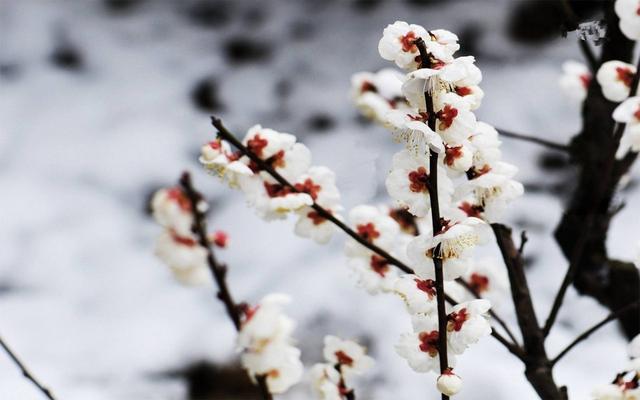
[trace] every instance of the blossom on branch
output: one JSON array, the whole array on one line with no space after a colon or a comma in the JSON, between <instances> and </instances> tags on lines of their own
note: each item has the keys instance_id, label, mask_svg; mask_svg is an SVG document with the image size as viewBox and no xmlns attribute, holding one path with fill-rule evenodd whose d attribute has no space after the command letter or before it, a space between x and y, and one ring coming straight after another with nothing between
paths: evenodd
<instances>
[{"instance_id":1,"label":"blossom on branch","mask_svg":"<svg viewBox=\"0 0 640 400\"><path fill-rule=\"evenodd\" d=\"M637 41L640 40L640 0L616 0L614 8L616 13L619 18L619 29L631 40Z\"/></svg>"},{"instance_id":2,"label":"blossom on branch","mask_svg":"<svg viewBox=\"0 0 640 400\"><path fill-rule=\"evenodd\" d=\"M615 102L620 102L624 100L629 96L633 79L636 73L636 67L630 64L621 61L614 60L603 63L597 72L596 77L597 81L601 86L604 97L609 100Z\"/></svg>"},{"instance_id":3,"label":"blossom on branch","mask_svg":"<svg viewBox=\"0 0 640 400\"><path fill-rule=\"evenodd\" d=\"M592 74L586 65L575 61L566 61L562 66L563 73L559 81L559 85L567 97L578 102L582 102L587 96L587 90L592 78Z\"/></svg>"},{"instance_id":4,"label":"blossom on branch","mask_svg":"<svg viewBox=\"0 0 640 400\"><path fill-rule=\"evenodd\" d=\"M640 96L635 96L626 100L615 109L613 113L613 118L616 122L626 124L618 149L616 153L616 158L620 159L627 155L628 151L639 152L640 150Z\"/></svg>"}]
</instances>

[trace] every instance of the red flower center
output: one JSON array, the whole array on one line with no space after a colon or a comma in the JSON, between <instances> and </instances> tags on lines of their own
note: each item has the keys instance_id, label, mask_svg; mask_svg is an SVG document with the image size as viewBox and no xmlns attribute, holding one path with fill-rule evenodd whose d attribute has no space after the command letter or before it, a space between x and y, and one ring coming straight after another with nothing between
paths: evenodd
<instances>
[{"instance_id":1,"label":"red flower center","mask_svg":"<svg viewBox=\"0 0 640 400\"><path fill-rule=\"evenodd\" d=\"M376 255L372 255L370 259L370 266L375 273L379 274L383 278L388 271L389 269L389 263L383 258Z\"/></svg>"},{"instance_id":2,"label":"red flower center","mask_svg":"<svg viewBox=\"0 0 640 400\"><path fill-rule=\"evenodd\" d=\"M469 283L472 288L479 294L484 292L488 290L490 281L488 277L477 273L473 273L470 278Z\"/></svg>"},{"instance_id":3,"label":"red flower center","mask_svg":"<svg viewBox=\"0 0 640 400\"><path fill-rule=\"evenodd\" d=\"M372 83L368 81L364 81L361 86L360 88L360 92L362 93L369 92L377 93L377 87Z\"/></svg>"},{"instance_id":4,"label":"red flower center","mask_svg":"<svg viewBox=\"0 0 640 400\"><path fill-rule=\"evenodd\" d=\"M482 168L478 169L475 167L470 168L466 173L469 180L474 179L487 173L491 171L491 166L487 164L482 167Z\"/></svg>"},{"instance_id":5,"label":"red flower center","mask_svg":"<svg viewBox=\"0 0 640 400\"><path fill-rule=\"evenodd\" d=\"M464 155L462 146L454 147L452 147L446 146L445 153L444 163L449 166L452 166L455 161Z\"/></svg>"},{"instance_id":6,"label":"red flower center","mask_svg":"<svg viewBox=\"0 0 640 400\"><path fill-rule=\"evenodd\" d=\"M472 217L481 218L481 214L484 210L482 206L478 205L475 205L465 201L461 204L460 204L458 208L464 212L468 217Z\"/></svg>"},{"instance_id":7,"label":"red flower center","mask_svg":"<svg viewBox=\"0 0 640 400\"><path fill-rule=\"evenodd\" d=\"M283 168L286 166L285 161L285 154L284 150L280 150L266 161L274 168Z\"/></svg>"},{"instance_id":8,"label":"red flower center","mask_svg":"<svg viewBox=\"0 0 640 400\"><path fill-rule=\"evenodd\" d=\"M171 234L173 241L181 245L192 247L196 245L197 244L196 240L193 239L188 237L178 235L176 232L172 231L171 230Z\"/></svg>"},{"instance_id":9,"label":"red flower center","mask_svg":"<svg viewBox=\"0 0 640 400\"><path fill-rule=\"evenodd\" d=\"M640 121L640 105L636 110L633 115L636 120Z\"/></svg>"},{"instance_id":10,"label":"red flower center","mask_svg":"<svg viewBox=\"0 0 640 400\"><path fill-rule=\"evenodd\" d=\"M409 187L411 191L417 193L424 192L428 192L428 184L429 176L425 168L426 167L419 167L416 171L412 171L408 174L408 178L410 182L410 186Z\"/></svg>"},{"instance_id":11,"label":"red flower center","mask_svg":"<svg viewBox=\"0 0 640 400\"><path fill-rule=\"evenodd\" d=\"M417 278L413 280L416 282L416 287L420 290L424 292L428 295L429 299L431 299L436 296L436 294L435 281L431 279L423 280L417 279Z\"/></svg>"},{"instance_id":12,"label":"red flower center","mask_svg":"<svg viewBox=\"0 0 640 400\"><path fill-rule=\"evenodd\" d=\"M440 120L439 129L442 130L449 128L458 114L458 109L455 108L448 104L446 104L444 108L437 112L437 118Z\"/></svg>"},{"instance_id":13,"label":"red flower center","mask_svg":"<svg viewBox=\"0 0 640 400\"><path fill-rule=\"evenodd\" d=\"M294 185L297 190L301 192L304 192L310 195L314 201L318 198L318 193L322 190L321 186L314 183L312 179L308 178L302 183L297 183Z\"/></svg>"},{"instance_id":14,"label":"red flower center","mask_svg":"<svg viewBox=\"0 0 640 400\"><path fill-rule=\"evenodd\" d=\"M191 211L191 202L180 188L176 187L169 189L167 195L170 200L176 202L181 209L187 211Z\"/></svg>"},{"instance_id":15,"label":"red flower center","mask_svg":"<svg viewBox=\"0 0 640 400\"><path fill-rule=\"evenodd\" d=\"M457 332L461 330L464 323L469 317L466 307L459 310L460 311L450 313L448 316L448 320L447 331L455 331Z\"/></svg>"},{"instance_id":16,"label":"red flower center","mask_svg":"<svg viewBox=\"0 0 640 400\"><path fill-rule=\"evenodd\" d=\"M263 149L268 145L268 141L260 136L259 132L258 134L254 135L247 143L247 146L249 150L250 151L256 155L261 158Z\"/></svg>"},{"instance_id":17,"label":"red flower center","mask_svg":"<svg viewBox=\"0 0 640 400\"><path fill-rule=\"evenodd\" d=\"M212 242L217 246L221 248L225 248L227 246L228 242L228 234L225 232L220 230L213 233L212 238Z\"/></svg>"},{"instance_id":18,"label":"red flower center","mask_svg":"<svg viewBox=\"0 0 640 400\"><path fill-rule=\"evenodd\" d=\"M405 208L399 208L395 209L390 209L389 216L395 220L404 232L415 236L418 232L418 229L415 217Z\"/></svg>"},{"instance_id":19,"label":"red flower center","mask_svg":"<svg viewBox=\"0 0 640 400\"><path fill-rule=\"evenodd\" d=\"M632 81L635 75L630 68L626 67L617 67L616 70L617 75L617 79L623 82L626 86L631 87Z\"/></svg>"},{"instance_id":20,"label":"red flower center","mask_svg":"<svg viewBox=\"0 0 640 400\"><path fill-rule=\"evenodd\" d=\"M360 236L366 241L371 242L380 236L380 232L376 230L375 224L371 223L361 224L357 225L357 231Z\"/></svg>"},{"instance_id":21,"label":"red flower center","mask_svg":"<svg viewBox=\"0 0 640 400\"><path fill-rule=\"evenodd\" d=\"M221 147L221 143L219 139L214 141L209 142L209 146L213 149L215 150L219 150Z\"/></svg>"},{"instance_id":22,"label":"red flower center","mask_svg":"<svg viewBox=\"0 0 640 400\"><path fill-rule=\"evenodd\" d=\"M430 332L420 332L419 337L420 342L419 349L423 352L428 353L431 357L435 357L438 353L438 344L439 332L434 330Z\"/></svg>"},{"instance_id":23,"label":"red flower center","mask_svg":"<svg viewBox=\"0 0 640 400\"><path fill-rule=\"evenodd\" d=\"M314 225L319 225L325 222L326 220L325 218L321 216L318 212L314 211L310 211L307 215L308 218L311 219Z\"/></svg>"},{"instance_id":24,"label":"red flower center","mask_svg":"<svg viewBox=\"0 0 640 400\"><path fill-rule=\"evenodd\" d=\"M272 198L279 197L283 197L291 193L292 193L292 191L290 187L284 186L280 184L273 184L266 182L264 182L264 186L266 190L268 196Z\"/></svg>"},{"instance_id":25,"label":"red flower center","mask_svg":"<svg viewBox=\"0 0 640 400\"><path fill-rule=\"evenodd\" d=\"M414 53L418 51L417 47L414 42L416 40L416 36L414 32L410 31L405 35L400 37L399 39L402 45L402 50L405 52L409 52Z\"/></svg>"},{"instance_id":26,"label":"red flower center","mask_svg":"<svg viewBox=\"0 0 640 400\"><path fill-rule=\"evenodd\" d=\"M472 93L473 92L471 88L469 87L456 87L455 90L456 94L457 94L460 96L466 96Z\"/></svg>"},{"instance_id":27,"label":"red flower center","mask_svg":"<svg viewBox=\"0 0 640 400\"><path fill-rule=\"evenodd\" d=\"M353 364L354 360L344 352L340 350L340 351L335 352L335 355L337 359L339 364L344 365L350 366Z\"/></svg>"},{"instance_id":28,"label":"red flower center","mask_svg":"<svg viewBox=\"0 0 640 400\"><path fill-rule=\"evenodd\" d=\"M583 74L579 77L583 86L583 87L587 88L588 87L591 80L591 75L589 74Z\"/></svg>"}]
</instances>

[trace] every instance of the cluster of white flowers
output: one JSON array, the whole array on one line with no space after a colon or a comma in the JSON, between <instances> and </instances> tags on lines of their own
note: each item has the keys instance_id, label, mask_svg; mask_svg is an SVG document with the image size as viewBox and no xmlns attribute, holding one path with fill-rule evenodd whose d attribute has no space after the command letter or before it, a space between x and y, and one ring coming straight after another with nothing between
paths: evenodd
<instances>
[{"instance_id":1,"label":"cluster of white flowers","mask_svg":"<svg viewBox=\"0 0 640 400\"><path fill-rule=\"evenodd\" d=\"M620 20L619 23L620 30L631 40L640 40L640 0L616 0L615 7L615 11Z\"/></svg>"},{"instance_id":2,"label":"cluster of white flowers","mask_svg":"<svg viewBox=\"0 0 640 400\"><path fill-rule=\"evenodd\" d=\"M270 392L276 394L284 392L300 381L304 370L300 357L300 350L292 345L291 334L295 325L291 319L282 313L282 307L291 301L288 296L280 294L271 294L264 297L258 305L245 308L241 325L237 340L238 349L242 352L241 357L241 363L253 380L258 376L264 376Z\"/></svg>"},{"instance_id":3,"label":"cluster of white flowers","mask_svg":"<svg viewBox=\"0 0 640 400\"><path fill-rule=\"evenodd\" d=\"M211 283L211 275L206 260L207 252L199 243L192 229L193 222L192 205L190 201L179 187L159 189L154 195L151 204L153 215L156 221L165 228L156 241L156 254L170 269L178 281L186 285L202 285ZM229 239L227 234L223 231L216 231L209 238L210 242L218 248L227 248ZM206 203L202 202L197 206L206 209Z\"/></svg>"},{"instance_id":4,"label":"cluster of white flowers","mask_svg":"<svg viewBox=\"0 0 640 400\"><path fill-rule=\"evenodd\" d=\"M593 390L592 397L595 400L636 400L640 399L640 334L630 342L628 351L631 359L624 371L618 374L612 383L600 386Z\"/></svg>"},{"instance_id":5,"label":"cluster of white flowers","mask_svg":"<svg viewBox=\"0 0 640 400\"><path fill-rule=\"evenodd\" d=\"M229 143L220 139L215 140L202 146L200 161L208 171L221 177L229 183L231 187L239 188L245 195L247 202L257 210L258 215L267 220L285 218L289 213L294 213L299 217L294 231L300 236L310 238L319 243L327 243L335 230L335 226L311 207L314 202L334 214L342 210L340 203L340 194L335 184L335 174L327 167L311 165L311 153L304 144L296 142L296 136L255 125L246 134L243 143L251 152L270 166L294 186L295 190L281 184L248 157L239 152L232 152Z\"/></svg>"},{"instance_id":6,"label":"cluster of white flowers","mask_svg":"<svg viewBox=\"0 0 640 400\"><path fill-rule=\"evenodd\" d=\"M491 234L489 223L500 221L505 207L523 193L523 186L513 179L517 168L502 161L497 130L488 124L477 121L473 111L480 106L484 94L479 86L482 76L473 57L454 57L459 47L456 35L446 30L428 31L421 26L399 21L386 27L379 43L379 55L406 70L405 74L387 69L377 73L357 73L352 80L355 102L364 114L390 130L394 139L405 144L405 148L393 156L392 168L386 180L387 193L397 202L396 208L358 206L349 212L349 221L353 229L364 239L411 266L416 274L399 276L387 261L354 240L347 241L345 251L363 286L371 293L391 292L403 299L412 318L413 331L401 336L395 350L418 372L439 371L438 350L438 324L433 256L442 258L446 292L453 298L463 302L448 310L447 342L451 364L455 364L455 357L492 330L486 316L491 306L488 300L477 300L455 282L456 278L463 277L476 292L485 297L498 299L508 287L505 271L489 260L473 262L473 248L487 241ZM440 232L432 232L430 215L431 209L429 179L431 173L438 173L437 193L442 217ZM460 389L461 380L451 369L438 379L438 388L444 393L452 395ZM439 154L437 171L430 171L429 151ZM423 60L416 42L419 37L424 41L428 60ZM435 130L429 127L430 109L435 113ZM381 76L385 76L384 90L380 90ZM434 249L439 246L440 254L434 254Z\"/></svg>"},{"instance_id":7,"label":"cluster of white flowers","mask_svg":"<svg viewBox=\"0 0 640 400\"><path fill-rule=\"evenodd\" d=\"M355 342L347 340L343 340L334 336L326 336L324 340L324 347L323 354L326 362L316 364L312 367L311 372L312 387L319 400L343 400L348 393L352 390L354 377L362 374L371 368L374 364L374 360L366 354L366 349Z\"/></svg>"}]
</instances>

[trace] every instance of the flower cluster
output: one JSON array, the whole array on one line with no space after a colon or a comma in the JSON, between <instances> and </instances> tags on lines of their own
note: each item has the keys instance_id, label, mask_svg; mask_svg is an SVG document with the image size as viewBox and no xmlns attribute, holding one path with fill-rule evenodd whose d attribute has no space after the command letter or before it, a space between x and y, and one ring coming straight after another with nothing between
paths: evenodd
<instances>
[{"instance_id":1,"label":"flower cluster","mask_svg":"<svg viewBox=\"0 0 640 400\"><path fill-rule=\"evenodd\" d=\"M311 207L314 203L320 205L333 214L341 211L340 194L335 184L335 174L325 166L311 166L311 153L305 145L297 142L295 136L256 125L249 129L242 143L250 152L263 161L265 165L260 165L238 151L232 153L229 143L219 138L202 146L200 160L206 170L223 178L233 187L239 188L244 194L248 204L254 207L259 215L266 220L281 219L292 213L299 217L294 231L300 236L310 238L321 244L329 241L335 229L329 221ZM269 166L292 185L283 185L263 169Z\"/></svg>"},{"instance_id":2,"label":"flower cluster","mask_svg":"<svg viewBox=\"0 0 640 400\"><path fill-rule=\"evenodd\" d=\"M352 391L354 377L360 375L368 370L373 366L374 362L372 358L366 355L366 349L360 345L352 341L344 340L334 336L326 336L324 340L324 347L323 354L326 362L316 364L312 367L311 374L312 386L319 400L342 400L346 398L345 396Z\"/></svg>"},{"instance_id":3,"label":"flower cluster","mask_svg":"<svg viewBox=\"0 0 640 400\"><path fill-rule=\"evenodd\" d=\"M253 307L246 306L243 312L243 317L237 340L238 349L242 352L241 363L253 380L257 376L264 376L270 392L276 394L284 392L293 385L300 381L303 374L303 365L300 360L300 350L292 345L291 334L294 328L294 322L282 312L282 307L290 301L288 296L280 294L270 294L262 299L260 303Z\"/></svg>"},{"instance_id":4,"label":"flower cluster","mask_svg":"<svg viewBox=\"0 0 640 400\"><path fill-rule=\"evenodd\" d=\"M640 398L640 334L631 341L629 348L629 355L631 359L624 371L616 375L612 383L595 388L592 393L593 400L635 400Z\"/></svg>"},{"instance_id":5,"label":"flower cluster","mask_svg":"<svg viewBox=\"0 0 640 400\"><path fill-rule=\"evenodd\" d=\"M615 11L619 19L619 26L621 31L631 40L640 40L640 0L616 0L615 5Z\"/></svg>"},{"instance_id":6,"label":"flower cluster","mask_svg":"<svg viewBox=\"0 0 640 400\"><path fill-rule=\"evenodd\" d=\"M446 292L455 299L464 301L449 310L447 336L449 359L453 365L456 356L492 331L486 317L491 304L486 300L473 300L454 280L462 276L475 291L483 297L496 298L507 288L505 271L496 269L491 261L473 262L472 254L475 247L486 242L490 235L489 223L500 221L505 207L523 193L523 186L513 179L517 171L515 167L502 161L498 133L491 125L476 120L473 111L481 105L483 93L479 86L482 76L473 57L454 57L459 47L456 35L446 30L428 31L421 26L399 21L386 27L378 47L381 56L406 70L404 77L398 72L385 81L385 93L393 93L393 99L380 95L380 90L366 91L380 74L358 73L352 80L356 104L375 104L380 105L366 107L362 113L390 130L394 139L405 144L405 148L394 155L391 170L386 180L387 193L398 203L394 209L359 205L348 215L352 228L365 240L411 265L416 274L398 276L384 260L354 240L347 242L346 253L360 276L360 282L372 293L392 291L403 299L412 318L413 332L402 335L395 349L418 372L439 371L437 314L434 257L442 260ZM461 384L460 378L450 369L438 379L438 387L444 393L457 393ZM432 192L436 192L442 217L440 231L433 232L430 219ZM435 152L438 157L437 170L432 170L428 155ZM430 174L438 174L437 188L430 186ZM424 47L420 52L417 39L422 39ZM385 76L393 75L387 68Z\"/></svg>"},{"instance_id":7,"label":"flower cluster","mask_svg":"<svg viewBox=\"0 0 640 400\"><path fill-rule=\"evenodd\" d=\"M200 244L192 231L193 219L192 209L193 205L184 193L179 187L160 189L154 195L151 202L154 219L165 228L156 241L156 254L170 269L178 281L186 285L202 285L211 283L211 275L206 260L207 252ZM228 245L228 235L223 231L216 231L209 238L210 242L217 247L225 249ZM203 202L197 206L207 208L207 204Z\"/></svg>"}]
</instances>

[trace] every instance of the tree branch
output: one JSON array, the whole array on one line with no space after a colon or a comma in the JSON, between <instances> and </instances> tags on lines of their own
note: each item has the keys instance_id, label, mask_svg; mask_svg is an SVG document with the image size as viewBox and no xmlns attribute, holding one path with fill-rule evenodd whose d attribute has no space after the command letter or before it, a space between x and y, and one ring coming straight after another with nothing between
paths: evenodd
<instances>
[{"instance_id":1,"label":"tree branch","mask_svg":"<svg viewBox=\"0 0 640 400\"><path fill-rule=\"evenodd\" d=\"M222 301L229 317L232 321L237 332L241 330L241 316L243 306L235 302L226 282L227 266L218 262L212 249L207 233L206 217L205 213L206 209L201 206L204 204L203 197L193 186L189 172L184 172L179 181L181 186L191 205L191 210L194 221L192 229L193 233L197 236L199 245L206 250L207 257L207 263L219 290L217 294L218 299ZM256 375L256 382L263 399L267 400L271 400L272 396L270 392L264 375Z\"/></svg>"},{"instance_id":2,"label":"tree branch","mask_svg":"<svg viewBox=\"0 0 640 400\"><path fill-rule=\"evenodd\" d=\"M570 148L568 145L556 143L548 140L529 135L519 134L508 131L501 129L496 128L500 135L506 137L529 142L541 145L551 149L560 151L565 152L569 152Z\"/></svg>"},{"instance_id":3,"label":"tree branch","mask_svg":"<svg viewBox=\"0 0 640 400\"><path fill-rule=\"evenodd\" d=\"M5 351L14 363L20 370L23 376L34 384L40 392L50 400L56 400L51 392L51 391L38 381L34 375L30 372L26 366L10 348L4 340L0 336L0 345Z\"/></svg>"},{"instance_id":4,"label":"tree branch","mask_svg":"<svg viewBox=\"0 0 640 400\"><path fill-rule=\"evenodd\" d=\"M589 214L585 229L581 234L577 241L573 251L569 266L554 300L553 304L544 326L543 331L545 337L548 335L556 319L563 302L566 292L573 281L581 261L588 235L591 228L593 218Z\"/></svg>"},{"instance_id":5,"label":"tree branch","mask_svg":"<svg viewBox=\"0 0 640 400\"><path fill-rule=\"evenodd\" d=\"M639 307L640 301L636 301L632 303L613 312L601 321L585 331L581 334L575 339L550 362L554 365L561 359L574 347L580 343L585 340L592 334L599 329L608 323L612 321L617 319L628 312Z\"/></svg>"}]
</instances>

